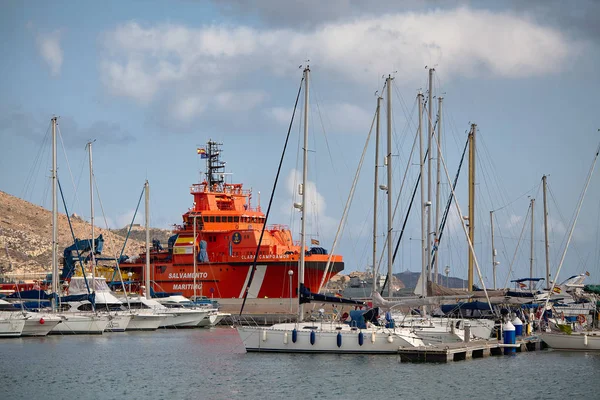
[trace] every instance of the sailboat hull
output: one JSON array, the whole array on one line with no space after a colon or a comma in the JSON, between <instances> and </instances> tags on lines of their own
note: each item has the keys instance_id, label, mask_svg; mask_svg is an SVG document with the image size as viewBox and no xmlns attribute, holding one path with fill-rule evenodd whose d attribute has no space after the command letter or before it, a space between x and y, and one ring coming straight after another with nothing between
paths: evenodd
<instances>
[{"instance_id":1,"label":"sailboat hull","mask_svg":"<svg viewBox=\"0 0 600 400\"><path fill-rule=\"evenodd\" d=\"M409 330L400 328L390 329L375 327L360 330L351 328L346 325L311 323L303 323L301 324L278 324L271 327L239 326L237 329L247 351L252 352L312 353L365 354L396 354L400 348L421 346L425 344Z\"/></svg>"},{"instance_id":2,"label":"sailboat hull","mask_svg":"<svg viewBox=\"0 0 600 400\"><path fill-rule=\"evenodd\" d=\"M22 336L45 336L49 334L61 321L59 317L48 314L41 314L39 315L28 315L22 332Z\"/></svg>"},{"instance_id":3,"label":"sailboat hull","mask_svg":"<svg viewBox=\"0 0 600 400\"><path fill-rule=\"evenodd\" d=\"M539 336L549 347L558 350L568 350L591 351L600 351L600 331L593 331L589 332L582 332L569 334L559 333L540 333Z\"/></svg>"}]
</instances>

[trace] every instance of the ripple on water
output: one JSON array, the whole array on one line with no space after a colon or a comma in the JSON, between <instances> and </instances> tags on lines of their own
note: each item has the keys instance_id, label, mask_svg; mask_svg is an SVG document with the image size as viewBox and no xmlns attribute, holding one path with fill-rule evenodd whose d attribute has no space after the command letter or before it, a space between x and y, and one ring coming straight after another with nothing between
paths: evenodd
<instances>
[{"instance_id":1,"label":"ripple on water","mask_svg":"<svg viewBox=\"0 0 600 400\"><path fill-rule=\"evenodd\" d=\"M435 399L443 398L526 398L564 399L567 392L569 398L590 398L589 393L600 393L600 354L586 353L565 353L553 351L522 353L512 357L501 356L447 364L402 364L397 356L286 354L246 354L235 329L225 327L208 330L160 330L155 332L109 333L99 336L56 336L44 338L10 339L0 341L0 358L4 367L0 370L0 386L3 398L36 398L43 394L45 398L110 399L120 398L135 399L252 399L313 398L317 399L394 398Z\"/></svg>"}]
</instances>

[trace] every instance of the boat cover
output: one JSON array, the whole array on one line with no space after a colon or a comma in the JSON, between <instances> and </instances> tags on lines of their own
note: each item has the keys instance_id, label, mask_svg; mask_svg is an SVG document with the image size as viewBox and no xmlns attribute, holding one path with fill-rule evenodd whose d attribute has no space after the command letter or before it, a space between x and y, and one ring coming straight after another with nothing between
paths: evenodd
<instances>
[{"instance_id":1,"label":"boat cover","mask_svg":"<svg viewBox=\"0 0 600 400\"><path fill-rule=\"evenodd\" d=\"M316 293L312 293L309 288L301 284L300 291L300 304L303 304L313 302L344 304L365 305L366 303L362 301L348 299L340 297L324 295Z\"/></svg>"}]
</instances>

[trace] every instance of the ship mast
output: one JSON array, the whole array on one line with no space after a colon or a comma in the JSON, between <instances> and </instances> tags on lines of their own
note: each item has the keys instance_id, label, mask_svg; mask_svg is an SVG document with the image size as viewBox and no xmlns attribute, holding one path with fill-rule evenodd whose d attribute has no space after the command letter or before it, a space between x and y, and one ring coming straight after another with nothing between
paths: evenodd
<instances>
[{"instance_id":1,"label":"ship mast","mask_svg":"<svg viewBox=\"0 0 600 400\"><path fill-rule=\"evenodd\" d=\"M426 298L427 295L427 270L426 241L427 239L425 221L425 216L427 204L426 204L424 179L424 154L425 156L422 124L423 114L423 95L420 91L417 96L418 106L418 127L420 146L419 164L420 168L421 183L420 187L421 205L421 258L422 262L421 281L421 295Z\"/></svg>"},{"instance_id":2,"label":"ship mast","mask_svg":"<svg viewBox=\"0 0 600 400\"><path fill-rule=\"evenodd\" d=\"M149 220L150 216L149 207L149 202L150 190L148 181L146 179L145 184L145 233L146 233L145 237L146 253L145 262L146 260L145 267L146 272L145 277L146 292L145 290L146 299L151 299L150 286L150 243Z\"/></svg>"},{"instance_id":3,"label":"ship mast","mask_svg":"<svg viewBox=\"0 0 600 400\"><path fill-rule=\"evenodd\" d=\"M91 254L90 252L92 265L91 269L92 275L92 292L96 291L95 290L96 262L95 261L95 251L94 228L94 216L93 181L93 174L92 151L92 145L94 141L89 141L87 145L89 153L89 168L90 190L90 211L91 215L90 219L91 223Z\"/></svg>"},{"instance_id":4,"label":"ship mast","mask_svg":"<svg viewBox=\"0 0 600 400\"><path fill-rule=\"evenodd\" d=\"M475 169L476 165L475 148L476 145L475 140L476 130L477 124L471 124L471 131L468 136L469 140L469 170L468 189L469 195L468 218L468 236L471 243L474 244L476 239L474 237L475 233ZM474 258L473 253L474 249L470 248L468 254L468 290L472 292L474 283L473 276Z\"/></svg>"},{"instance_id":5,"label":"ship mast","mask_svg":"<svg viewBox=\"0 0 600 400\"><path fill-rule=\"evenodd\" d=\"M56 155L57 151L56 134L57 117L53 117L51 120L52 126L52 169L51 173L52 199L52 295L53 293L52 302L52 308L55 312L57 310L58 282L58 264L57 260L58 240L58 230L57 221L58 217L57 206L57 164Z\"/></svg>"},{"instance_id":6,"label":"ship mast","mask_svg":"<svg viewBox=\"0 0 600 400\"><path fill-rule=\"evenodd\" d=\"M493 289L495 290L497 289L496 284L496 267L500 263L496 261L496 257L497 253L494 242L494 230L493 215L494 211L490 211L490 222L491 236L492 258L493 280Z\"/></svg>"},{"instance_id":7,"label":"ship mast","mask_svg":"<svg viewBox=\"0 0 600 400\"><path fill-rule=\"evenodd\" d=\"M391 87L392 81L391 75L386 79L387 93L387 155L386 159L387 163L387 237L388 263L388 297L392 297L392 218L393 214L392 207L392 128L392 102L391 97L392 91Z\"/></svg>"},{"instance_id":8,"label":"ship mast","mask_svg":"<svg viewBox=\"0 0 600 400\"><path fill-rule=\"evenodd\" d=\"M304 130L303 153L303 167L302 184L300 192L301 198L301 205L300 209L301 217L301 225L300 236L301 244L298 273L299 277L298 278L298 298L300 301L300 290L304 284L305 254L305 217L306 195L307 169L308 159L307 161L308 149L308 125L309 119L308 115L309 109L309 83L310 69L308 65L304 70L305 82L304 115ZM298 322L303 322L303 305L299 300L298 313Z\"/></svg>"},{"instance_id":9,"label":"ship mast","mask_svg":"<svg viewBox=\"0 0 600 400\"><path fill-rule=\"evenodd\" d=\"M432 215L431 211L432 195L432 158L433 154L432 149L432 139L433 131L432 112L433 108L432 95L432 81L434 68L429 68L429 79L428 102L427 106L428 112L428 142L427 147L428 151L427 164L428 179L427 190L427 203L429 207L427 209L427 233L426 237L427 257L427 266L428 272L427 276L428 280L433 281L433 276L431 248L431 243L430 236L432 233Z\"/></svg>"},{"instance_id":10,"label":"ship mast","mask_svg":"<svg viewBox=\"0 0 600 400\"><path fill-rule=\"evenodd\" d=\"M440 194L441 176L441 145L442 123L442 107L443 97L438 97L438 108L437 129L436 134L437 138L436 142L437 152L437 161L436 184L436 189L435 212L436 210L434 229L433 235L435 252L439 253L439 238L440 232L438 232L440 221L440 200L441 192ZM434 281L437 285L439 281L438 265L439 257L437 253L434 259Z\"/></svg>"},{"instance_id":11,"label":"ship mast","mask_svg":"<svg viewBox=\"0 0 600 400\"><path fill-rule=\"evenodd\" d=\"M545 174L542 178L543 186L543 195L544 217L544 225L545 247L545 252L546 274L546 289L550 290L550 274L549 255L549 251L548 228L548 223L547 219L548 215L547 208L547 199L546 195L547 185L547 177Z\"/></svg>"},{"instance_id":12,"label":"ship mast","mask_svg":"<svg viewBox=\"0 0 600 400\"><path fill-rule=\"evenodd\" d=\"M531 199L531 235L530 240L531 238L530 251L530 279L534 279L533 278L534 264L534 209L535 199ZM529 289L532 290L533 288L533 281L531 280L529 282Z\"/></svg>"},{"instance_id":13,"label":"ship mast","mask_svg":"<svg viewBox=\"0 0 600 400\"><path fill-rule=\"evenodd\" d=\"M380 129L380 114L382 97L378 95L377 102L377 108L376 131L375 154L374 188L374 203L373 226L373 259L372 272L373 276L372 289L373 292L377 291L377 280L376 276L378 275L376 271L377 259L377 217L378 195L378 169L379 151Z\"/></svg>"},{"instance_id":14,"label":"ship mast","mask_svg":"<svg viewBox=\"0 0 600 400\"><path fill-rule=\"evenodd\" d=\"M209 191L222 191L224 180L224 175L223 170L225 167L226 162L220 160L221 144L210 139L207 143L206 155L207 159L207 164L206 179Z\"/></svg>"}]
</instances>

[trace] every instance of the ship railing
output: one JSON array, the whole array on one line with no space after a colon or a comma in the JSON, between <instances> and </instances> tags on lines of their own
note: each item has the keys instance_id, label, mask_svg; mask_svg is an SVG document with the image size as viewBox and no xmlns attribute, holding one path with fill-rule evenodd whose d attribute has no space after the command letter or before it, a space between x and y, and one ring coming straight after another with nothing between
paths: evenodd
<instances>
[{"instance_id":1,"label":"ship railing","mask_svg":"<svg viewBox=\"0 0 600 400\"><path fill-rule=\"evenodd\" d=\"M289 229L289 227L287 225L281 224L273 224L267 226L267 230L274 231L290 230Z\"/></svg>"},{"instance_id":2,"label":"ship railing","mask_svg":"<svg viewBox=\"0 0 600 400\"><path fill-rule=\"evenodd\" d=\"M205 193L212 192L230 194L247 196L251 196L252 192L251 190L245 190L240 187L237 187L237 185L225 184L221 187L217 186L216 190L210 190L210 189L207 183L200 183L198 184L192 184L190 191L192 194L197 193Z\"/></svg>"}]
</instances>

